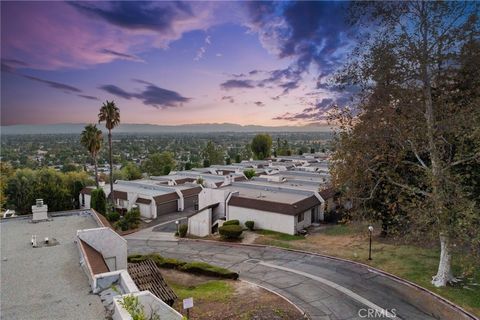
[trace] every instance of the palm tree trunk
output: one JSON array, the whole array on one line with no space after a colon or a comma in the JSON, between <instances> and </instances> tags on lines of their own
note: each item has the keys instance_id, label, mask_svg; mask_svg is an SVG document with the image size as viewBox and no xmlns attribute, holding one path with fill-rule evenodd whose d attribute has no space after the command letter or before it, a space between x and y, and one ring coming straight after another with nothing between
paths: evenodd
<instances>
[{"instance_id":1,"label":"palm tree trunk","mask_svg":"<svg viewBox=\"0 0 480 320\"><path fill-rule=\"evenodd\" d=\"M94 155L94 163L95 173L95 177L96 187L99 188L98 171L98 166L97 155Z\"/></svg>"},{"instance_id":2,"label":"palm tree trunk","mask_svg":"<svg viewBox=\"0 0 480 320\"><path fill-rule=\"evenodd\" d=\"M108 139L109 141L109 151L110 169L110 199L112 206L114 205L113 190L113 167L112 148L112 140L111 129L109 129Z\"/></svg>"}]
</instances>

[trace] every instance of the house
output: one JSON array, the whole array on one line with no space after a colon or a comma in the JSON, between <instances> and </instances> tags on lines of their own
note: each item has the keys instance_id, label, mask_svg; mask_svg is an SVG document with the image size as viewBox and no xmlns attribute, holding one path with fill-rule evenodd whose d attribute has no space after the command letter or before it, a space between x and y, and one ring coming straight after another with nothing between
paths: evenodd
<instances>
[{"instance_id":1,"label":"house","mask_svg":"<svg viewBox=\"0 0 480 320\"><path fill-rule=\"evenodd\" d=\"M243 223L250 220L255 222L256 228L271 230L289 234L295 234L314 223L323 219L323 200L316 191L301 189L286 188L278 186L259 184L247 182L233 182L232 184L215 189L204 189L199 195L200 214L204 208L209 208L211 216L201 219L212 222L212 228L221 219L231 220L235 219Z\"/></svg>"},{"instance_id":2,"label":"house","mask_svg":"<svg viewBox=\"0 0 480 320\"><path fill-rule=\"evenodd\" d=\"M175 212L183 211L189 209L194 210L198 202L198 195L202 189L201 185L190 183L185 183L181 185L169 185L157 180L144 180L126 181L120 180L116 181L114 185L113 198L117 208L120 209L130 210L135 206L139 208L142 218L149 219L155 219L159 216ZM86 187L80 191L80 202L83 208L90 208L91 192L95 187ZM107 197L110 197L110 185L104 185L103 188Z\"/></svg>"}]
</instances>

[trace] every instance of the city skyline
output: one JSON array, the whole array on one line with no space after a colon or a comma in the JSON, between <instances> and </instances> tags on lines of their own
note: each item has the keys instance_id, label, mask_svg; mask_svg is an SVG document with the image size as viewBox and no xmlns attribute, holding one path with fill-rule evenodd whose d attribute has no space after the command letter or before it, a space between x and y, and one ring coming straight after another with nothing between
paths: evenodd
<instances>
[{"instance_id":1,"label":"city skyline","mask_svg":"<svg viewBox=\"0 0 480 320\"><path fill-rule=\"evenodd\" d=\"M121 110L123 122L156 124L229 123L274 126L324 124L327 112L333 103L344 105L347 101L347 95L327 85L329 78L342 63L353 44L345 17L349 4L344 2L100 2L2 2L2 125L96 122L98 109L105 100L114 100Z\"/></svg>"}]
</instances>

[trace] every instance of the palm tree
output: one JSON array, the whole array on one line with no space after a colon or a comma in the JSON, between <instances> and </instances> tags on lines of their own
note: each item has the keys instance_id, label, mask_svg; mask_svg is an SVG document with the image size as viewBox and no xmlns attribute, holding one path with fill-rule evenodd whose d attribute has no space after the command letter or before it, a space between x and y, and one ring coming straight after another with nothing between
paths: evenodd
<instances>
[{"instance_id":1,"label":"palm tree","mask_svg":"<svg viewBox=\"0 0 480 320\"><path fill-rule=\"evenodd\" d=\"M119 108L115 105L114 101L109 101L107 100L102 106L98 115L99 123L104 122L106 127L108 130L109 154L110 170L110 199L112 204L114 203L113 194L113 170L112 147L112 135L111 133L112 129L119 125L120 121L120 112Z\"/></svg>"},{"instance_id":2,"label":"palm tree","mask_svg":"<svg viewBox=\"0 0 480 320\"><path fill-rule=\"evenodd\" d=\"M102 131L97 128L95 124L88 124L84 129L81 134L81 138L80 142L89 152L94 162L95 172L95 179L97 188L99 187L98 176L98 171L97 158L102 144L103 138Z\"/></svg>"}]
</instances>

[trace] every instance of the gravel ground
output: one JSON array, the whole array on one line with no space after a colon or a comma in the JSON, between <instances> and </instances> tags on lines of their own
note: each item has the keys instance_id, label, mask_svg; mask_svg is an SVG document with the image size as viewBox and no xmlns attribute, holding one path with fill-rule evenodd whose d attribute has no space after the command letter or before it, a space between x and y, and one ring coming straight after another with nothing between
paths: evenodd
<instances>
[{"instance_id":1,"label":"gravel ground","mask_svg":"<svg viewBox=\"0 0 480 320\"><path fill-rule=\"evenodd\" d=\"M105 319L105 311L99 296L91 294L87 276L79 265L79 254L74 239L77 230L98 227L93 218L87 215L69 215L71 216L54 217L52 221L32 223L27 219L13 219L0 222L1 246L1 289L0 306L2 319L85 319ZM30 243L32 234L37 234L37 240L39 244L46 236L59 242L55 245L32 248Z\"/></svg>"}]
</instances>

